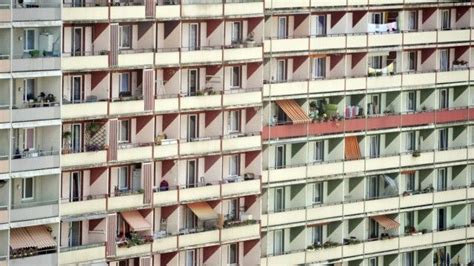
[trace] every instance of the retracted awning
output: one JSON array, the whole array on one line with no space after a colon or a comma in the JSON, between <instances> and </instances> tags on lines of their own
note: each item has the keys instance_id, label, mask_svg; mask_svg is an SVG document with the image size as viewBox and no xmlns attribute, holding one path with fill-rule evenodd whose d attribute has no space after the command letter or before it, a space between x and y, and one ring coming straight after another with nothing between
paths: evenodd
<instances>
[{"instance_id":1,"label":"retracted awning","mask_svg":"<svg viewBox=\"0 0 474 266\"><path fill-rule=\"evenodd\" d=\"M359 145L358 140L356 136L345 137L345 159L348 160L352 160L361 159L361 154Z\"/></svg>"},{"instance_id":2,"label":"retracted awning","mask_svg":"<svg viewBox=\"0 0 474 266\"><path fill-rule=\"evenodd\" d=\"M39 248L37 249L51 248L56 246L56 242L46 226L40 225L41 226L36 226L21 228L17 228L11 229L11 238L10 245L12 249L31 248Z\"/></svg>"},{"instance_id":3,"label":"retracted awning","mask_svg":"<svg viewBox=\"0 0 474 266\"><path fill-rule=\"evenodd\" d=\"M279 100L275 102L277 103L277 104L283 111L292 121L294 124L305 123L310 122L311 120L302 109L295 100Z\"/></svg>"},{"instance_id":4,"label":"retracted awning","mask_svg":"<svg viewBox=\"0 0 474 266\"><path fill-rule=\"evenodd\" d=\"M121 215L123 219L127 222L134 232L135 231L145 231L151 229L151 225L145 219L138 211L130 211L126 212L122 212Z\"/></svg>"},{"instance_id":5,"label":"retracted awning","mask_svg":"<svg viewBox=\"0 0 474 266\"><path fill-rule=\"evenodd\" d=\"M389 230L397 228L401 225L400 224L394 220L387 216L383 215L379 216L374 216L370 218L374 220L378 223L378 224L382 226L385 230Z\"/></svg>"},{"instance_id":6,"label":"retracted awning","mask_svg":"<svg viewBox=\"0 0 474 266\"><path fill-rule=\"evenodd\" d=\"M218 218L218 214L214 211L208 203L204 202L195 202L197 203L193 203L187 204L187 205L197 217L201 220L211 220L216 219Z\"/></svg>"}]
</instances>

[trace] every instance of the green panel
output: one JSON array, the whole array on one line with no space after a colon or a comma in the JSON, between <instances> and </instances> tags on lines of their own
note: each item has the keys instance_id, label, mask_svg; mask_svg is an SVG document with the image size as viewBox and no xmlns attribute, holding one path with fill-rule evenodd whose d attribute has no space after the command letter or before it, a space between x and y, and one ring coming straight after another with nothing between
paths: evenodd
<instances>
[{"instance_id":1,"label":"green panel","mask_svg":"<svg viewBox=\"0 0 474 266\"><path fill-rule=\"evenodd\" d=\"M428 256L430 256L432 252L431 251L433 250L429 249L425 249L423 250L418 250L418 262L417 262L418 264L422 263L424 259Z\"/></svg>"},{"instance_id":2,"label":"green panel","mask_svg":"<svg viewBox=\"0 0 474 266\"><path fill-rule=\"evenodd\" d=\"M350 192L356 188L363 180L363 178L361 177L357 177L355 178L350 178L349 181L349 192Z\"/></svg>"},{"instance_id":3,"label":"green panel","mask_svg":"<svg viewBox=\"0 0 474 266\"><path fill-rule=\"evenodd\" d=\"M290 242L291 242L296 238L297 238L299 234L303 232L304 228L305 227L292 227L294 228L290 228Z\"/></svg>"},{"instance_id":4,"label":"green panel","mask_svg":"<svg viewBox=\"0 0 474 266\"><path fill-rule=\"evenodd\" d=\"M425 219L429 218L430 216L431 209L426 209L428 210L422 210L418 211L418 224L422 223Z\"/></svg>"},{"instance_id":5,"label":"green panel","mask_svg":"<svg viewBox=\"0 0 474 266\"><path fill-rule=\"evenodd\" d=\"M420 95L420 101L423 106L424 101L426 101L429 96L430 96L433 91L434 90L421 90Z\"/></svg>"},{"instance_id":6,"label":"green panel","mask_svg":"<svg viewBox=\"0 0 474 266\"><path fill-rule=\"evenodd\" d=\"M296 144L292 144L291 147L291 156L293 157L303 148L305 143L298 143Z\"/></svg>"},{"instance_id":7,"label":"green panel","mask_svg":"<svg viewBox=\"0 0 474 266\"><path fill-rule=\"evenodd\" d=\"M333 151L342 141L342 139L338 139L334 138L333 139L329 139L328 142L328 151L329 153Z\"/></svg>"},{"instance_id":8,"label":"green panel","mask_svg":"<svg viewBox=\"0 0 474 266\"><path fill-rule=\"evenodd\" d=\"M384 266L389 266L396 260L398 255L396 254L392 255L388 255L384 256L383 263L384 261Z\"/></svg>"},{"instance_id":9,"label":"green panel","mask_svg":"<svg viewBox=\"0 0 474 266\"><path fill-rule=\"evenodd\" d=\"M290 196L291 200L293 200L299 192L300 192L304 189L304 185L300 184L302 185L294 185L290 187L290 193L291 191Z\"/></svg>"},{"instance_id":10,"label":"green panel","mask_svg":"<svg viewBox=\"0 0 474 266\"><path fill-rule=\"evenodd\" d=\"M349 230L348 231L350 235L357 227L362 221L362 219L350 219L349 221L348 228Z\"/></svg>"},{"instance_id":11,"label":"green panel","mask_svg":"<svg viewBox=\"0 0 474 266\"><path fill-rule=\"evenodd\" d=\"M389 133L385 135L385 147L388 147L396 138L398 134L399 133Z\"/></svg>"},{"instance_id":12,"label":"green panel","mask_svg":"<svg viewBox=\"0 0 474 266\"><path fill-rule=\"evenodd\" d=\"M451 218L453 219L459 214L463 211L465 205L455 205L451 207Z\"/></svg>"},{"instance_id":13,"label":"green panel","mask_svg":"<svg viewBox=\"0 0 474 266\"><path fill-rule=\"evenodd\" d=\"M455 126L457 127L453 127L453 140L454 140L460 136L464 131L465 130L465 126Z\"/></svg>"}]
</instances>

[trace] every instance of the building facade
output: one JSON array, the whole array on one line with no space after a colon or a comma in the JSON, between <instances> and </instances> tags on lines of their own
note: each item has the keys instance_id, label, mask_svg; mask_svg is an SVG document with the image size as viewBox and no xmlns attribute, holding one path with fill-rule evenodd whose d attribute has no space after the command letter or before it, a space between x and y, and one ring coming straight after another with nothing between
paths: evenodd
<instances>
[{"instance_id":1,"label":"building facade","mask_svg":"<svg viewBox=\"0 0 474 266\"><path fill-rule=\"evenodd\" d=\"M470 84L473 62L474 6L470 1L429 0L112 0L20 0L0 2L0 265L112 265L123 266L180 265L290 265L294 264L347 265L430 265L467 264L474 260L474 187L474 147L474 128L470 122L474 92Z\"/></svg>"}]
</instances>

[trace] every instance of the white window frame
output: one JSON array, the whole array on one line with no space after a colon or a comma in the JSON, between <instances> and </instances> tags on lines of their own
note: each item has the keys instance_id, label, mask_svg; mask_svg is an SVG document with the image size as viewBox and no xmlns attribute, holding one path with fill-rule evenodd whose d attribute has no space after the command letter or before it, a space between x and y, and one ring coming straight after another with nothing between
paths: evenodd
<instances>
[{"instance_id":1,"label":"white window frame","mask_svg":"<svg viewBox=\"0 0 474 266\"><path fill-rule=\"evenodd\" d=\"M313 204L322 204L324 200L324 183L322 182L317 182L313 184L313 196L312 198ZM319 194L319 196L317 199L317 194Z\"/></svg>"},{"instance_id":2,"label":"white window frame","mask_svg":"<svg viewBox=\"0 0 474 266\"><path fill-rule=\"evenodd\" d=\"M231 43L233 44L237 44L241 43L243 38L242 31L243 27L242 26L242 22L240 21L234 21L233 23L232 21L231 32ZM236 27L238 28L238 29L236 34ZM237 34L237 37L236 35Z\"/></svg>"},{"instance_id":3,"label":"white window frame","mask_svg":"<svg viewBox=\"0 0 474 266\"><path fill-rule=\"evenodd\" d=\"M228 114L228 129L230 134L235 133L239 133L241 130L241 111L239 110L230 110Z\"/></svg>"},{"instance_id":4,"label":"white window frame","mask_svg":"<svg viewBox=\"0 0 474 266\"><path fill-rule=\"evenodd\" d=\"M22 179L22 191L21 200L24 201L29 201L34 200L35 196L35 181L34 177L27 177ZM31 195L30 197L26 197L26 186L27 180L31 180Z\"/></svg>"},{"instance_id":5,"label":"white window frame","mask_svg":"<svg viewBox=\"0 0 474 266\"><path fill-rule=\"evenodd\" d=\"M131 92L130 80L131 76L129 72L121 72L123 73L119 73L119 94L123 92ZM124 90L124 85L123 78L126 77L127 77L126 88L126 90Z\"/></svg>"},{"instance_id":6,"label":"white window frame","mask_svg":"<svg viewBox=\"0 0 474 266\"><path fill-rule=\"evenodd\" d=\"M117 186L119 190L127 190L130 188L129 179L129 175L130 175L128 166L122 166L117 169ZM125 176L123 176L123 173L125 173ZM125 178L123 181L122 178L125 177ZM122 183L125 182L125 184Z\"/></svg>"},{"instance_id":7,"label":"white window frame","mask_svg":"<svg viewBox=\"0 0 474 266\"><path fill-rule=\"evenodd\" d=\"M325 57L317 57L319 58L314 58L313 63L313 79L318 79L325 78L326 76L326 72L327 62Z\"/></svg>"},{"instance_id":8,"label":"white window frame","mask_svg":"<svg viewBox=\"0 0 474 266\"><path fill-rule=\"evenodd\" d=\"M288 38L288 22L287 17L283 16L279 16L281 17L278 17L277 30L277 38L280 39L284 39Z\"/></svg>"},{"instance_id":9,"label":"white window frame","mask_svg":"<svg viewBox=\"0 0 474 266\"><path fill-rule=\"evenodd\" d=\"M241 66L233 66L231 67L230 80L230 88L233 89L238 89L242 87L242 70ZM236 80L234 77L234 75L236 69L237 70L237 74L238 76Z\"/></svg>"},{"instance_id":10,"label":"white window frame","mask_svg":"<svg viewBox=\"0 0 474 266\"><path fill-rule=\"evenodd\" d=\"M277 60L277 70L276 68L277 81L285 81L288 79L287 70L288 69L287 65L287 61L282 59L283 60Z\"/></svg>"},{"instance_id":11,"label":"white window frame","mask_svg":"<svg viewBox=\"0 0 474 266\"><path fill-rule=\"evenodd\" d=\"M34 29L24 29L24 37L23 35L24 40L23 44L24 46L23 48L24 52L29 52L36 49L36 30ZM27 48L27 47L29 40L28 36L29 36L28 32L33 32L33 48Z\"/></svg>"},{"instance_id":12,"label":"white window frame","mask_svg":"<svg viewBox=\"0 0 474 266\"><path fill-rule=\"evenodd\" d=\"M119 120L118 131L118 143L130 143L131 125L131 120L125 119L123 120ZM127 134L126 139L123 139L122 136L122 129L123 123L127 123Z\"/></svg>"},{"instance_id":13,"label":"white window frame","mask_svg":"<svg viewBox=\"0 0 474 266\"><path fill-rule=\"evenodd\" d=\"M132 40L133 36L132 29L132 25L119 25L119 48L122 49L131 49L132 47ZM128 42L130 42L126 45L124 45L124 33L123 33L126 28L130 29L129 30L128 34Z\"/></svg>"},{"instance_id":14,"label":"white window frame","mask_svg":"<svg viewBox=\"0 0 474 266\"><path fill-rule=\"evenodd\" d=\"M314 146L314 162L320 162L324 161L325 150L324 147L324 140L318 140L320 141L315 141Z\"/></svg>"}]
</instances>

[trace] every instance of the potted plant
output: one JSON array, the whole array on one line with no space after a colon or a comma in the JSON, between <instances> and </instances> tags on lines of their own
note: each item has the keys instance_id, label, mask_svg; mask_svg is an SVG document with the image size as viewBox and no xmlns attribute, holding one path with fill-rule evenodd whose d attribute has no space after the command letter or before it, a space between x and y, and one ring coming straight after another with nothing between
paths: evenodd
<instances>
[{"instance_id":1,"label":"potted plant","mask_svg":"<svg viewBox=\"0 0 474 266\"><path fill-rule=\"evenodd\" d=\"M92 122L87 125L86 129L89 135L92 137L99 131L101 127L100 124L99 124L95 122Z\"/></svg>"},{"instance_id":2,"label":"potted plant","mask_svg":"<svg viewBox=\"0 0 474 266\"><path fill-rule=\"evenodd\" d=\"M412 152L412 156L415 157L419 157L421 154L419 150L416 150Z\"/></svg>"},{"instance_id":3,"label":"potted plant","mask_svg":"<svg viewBox=\"0 0 474 266\"><path fill-rule=\"evenodd\" d=\"M29 53L32 58L35 58L40 57L41 53L39 50L33 50L29 51Z\"/></svg>"}]
</instances>

